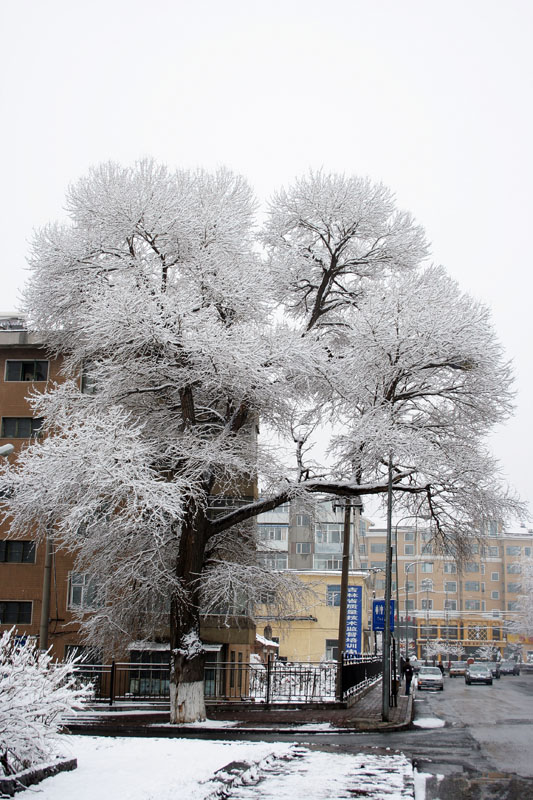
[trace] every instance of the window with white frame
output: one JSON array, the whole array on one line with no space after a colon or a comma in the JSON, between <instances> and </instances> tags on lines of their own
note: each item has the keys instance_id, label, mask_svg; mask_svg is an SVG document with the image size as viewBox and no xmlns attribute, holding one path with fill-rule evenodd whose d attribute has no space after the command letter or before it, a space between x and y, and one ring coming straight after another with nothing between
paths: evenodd
<instances>
[{"instance_id":1,"label":"window with white frame","mask_svg":"<svg viewBox=\"0 0 533 800\"><path fill-rule=\"evenodd\" d=\"M415 536L414 532L410 531L412 532L405 532L404 535L404 541L414 541L415 537Z\"/></svg>"},{"instance_id":2,"label":"window with white frame","mask_svg":"<svg viewBox=\"0 0 533 800\"><path fill-rule=\"evenodd\" d=\"M447 599L449 600L445 600L444 609L448 611L456 611L457 609L457 601L455 600Z\"/></svg>"},{"instance_id":3,"label":"window with white frame","mask_svg":"<svg viewBox=\"0 0 533 800\"><path fill-rule=\"evenodd\" d=\"M446 581L444 584L444 591L450 593L456 593L457 591L457 582L455 581Z\"/></svg>"},{"instance_id":4,"label":"window with white frame","mask_svg":"<svg viewBox=\"0 0 533 800\"><path fill-rule=\"evenodd\" d=\"M506 546L506 554L510 556L521 556L521 547L519 546L508 546L510 545Z\"/></svg>"},{"instance_id":5,"label":"window with white frame","mask_svg":"<svg viewBox=\"0 0 533 800\"><path fill-rule=\"evenodd\" d=\"M309 542L296 542L295 544L296 550L296 554L310 554L311 552L311 543Z\"/></svg>"},{"instance_id":6,"label":"window with white frame","mask_svg":"<svg viewBox=\"0 0 533 800\"><path fill-rule=\"evenodd\" d=\"M328 661L337 661L338 657L338 639L325 639L325 659Z\"/></svg>"},{"instance_id":7,"label":"window with white frame","mask_svg":"<svg viewBox=\"0 0 533 800\"><path fill-rule=\"evenodd\" d=\"M326 605L329 606L340 607L340 597L341 589L340 585L335 584L333 585L327 585L326 600Z\"/></svg>"},{"instance_id":8,"label":"window with white frame","mask_svg":"<svg viewBox=\"0 0 533 800\"><path fill-rule=\"evenodd\" d=\"M465 581L464 587L465 591L470 592L478 592L480 589L480 583L477 581Z\"/></svg>"},{"instance_id":9,"label":"window with white frame","mask_svg":"<svg viewBox=\"0 0 533 800\"><path fill-rule=\"evenodd\" d=\"M494 581L499 581L500 577L499 572L492 572L491 575L491 580Z\"/></svg>"},{"instance_id":10,"label":"window with white frame","mask_svg":"<svg viewBox=\"0 0 533 800\"><path fill-rule=\"evenodd\" d=\"M507 591L511 593L520 593L522 590L522 584L518 582L509 582L507 585Z\"/></svg>"},{"instance_id":11,"label":"window with white frame","mask_svg":"<svg viewBox=\"0 0 533 800\"><path fill-rule=\"evenodd\" d=\"M432 573L433 571L433 563L431 562L421 562L421 567L420 565L421 572L426 573Z\"/></svg>"},{"instance_id":12,"label":"window with white frame","mask_svg":"<svg viewBox=\"0 0 533 800\"><path fill-rule=\"evenodd\" d=\"M333 558L325 556L314 556L314 569L321 570L340 570L342 567L342 558Z\"/></svg>"},{"instance_id":13,"label":"window with white frame","mask_svg":"<svg viewBox=\"0 0 533 800\"><path fill-rule=\"evenodd\" d=\"M487 551L488 557L499 557L499 547L497 546L488 546Z\"/></svg>"},{"instance_id":14,"label":"window with white frame","mask_svg":"<svg viewBox=\"0 0 533 800\"><path fill-rule=\"evenodd\" d=\"M370 552L373 553L385 553L386 551L386 543L376 542L372 543L371 542Z\"/></svg>"},{"instance_id":15,"label":"window with white frame","mask_svg":"<svg viewBox=\"0 0 533 800\"><path fill-rule=\"evenodd\" d=\"M310 518L308 514L297 514L296 517L296 525L299 527L308 527L310 524Z\"/></svg>"},{"instance_id":16,"label":"window with white frame","mask_svg":"<svg viewBox=\"0 0 533 800\"><path fill-rule=\"evenodd\" d=\"M287 541L288 528L287 526L259 525L258 530L259 537L261 541Z\"/></svg>"},{"instance_id":17,"label":"window with white frame","mask_svg":"<svg viewBox=\"0 0 533 800\"><path fill-rule=\"evenodd\" d=\"M422 598L421 602L421 606L422 610L432 610L433 608L433 599L429 598Z\"/></svg>"},{"instance_id":18,"label":"window with white frame","mask_svg":"<svg viewBox=\"0 0 533 800\"><path fill-rule=\"evenodd\" d=\"M499 591L495 590L494 590L492 591L491 592L491 599L496 600L498 600L500 596L500 595Z\"/></svg>"},{"instance_id":19,"label":"window with white frame","mask_svg":"<svg viewBox=\"0 0 533 800\"><path fill-rule=\"evenodd\" d=\"M445 562L443 566L443 569L444 573L449 574L455 574L457 571L457 567L455 563L451 562Z\"/></svg>"},{"instance_id":20,"label":"window with white frame","mask_svg":"<svg viewBox=\"0 0 533 800\"><path fill-rule=\"evenodd\" d=\"M466 599L465 602L465 610L470 610L477 611L481 610L481 604L480 600L474 599Z\"/></svg>"},{"instance_id":21,"label":"window with white frame","mask_svg":"<svg viewBox=\"0 0 533 800\"><path fill-rule=\"evenodd\" d=\"M520 608L517 601L511 601L507 603L507 610L510 611L516 611Z\"/></svg>"},{"instance_id":22,"label":"window with white frame","mask_svg":"<svg viewBox=\"0 0 533 800\"><path fill-rule=\"evenodd\" d=\"M338 524L321 523L315 527L315 539L317 543L324 544L340 544L343 540L343 527Z\"/></svg>"},{"instance_id":23,"label":"window with white frame","mask_svg":"<svg viewBox=\"0 0 533 800\"><path fill-rule=\"evenodd\" d=\"M414 555L415 551L415 547L414 544L405 544L404 547L404 555Z\"/></svg>"},{"instance_id":24,"label":"window with white frame","mask_svg":"<svg viewBox=\"0 0 533 800\"><path fill-rule=\"evenodd\" d=\"M79 573L71 572L69 575L69 586L68 605L69 609L88 610L98 607L98 585L96 579L84 573Z\"/></svg>"},{"instance_id":25,"label":"window with white frame","mask_svg":"<svg viewBox=\"0 0 533 800\"><path fill-rule=\"evenodd\" d=\"M507 573L510 574L521 574L522 569L521 566L520 562L512 562L514 563L507 564Z\"/></svg>"},{"instance_id":26,"label":"window with white frame","mask_svg":"<svg viewBox=\"0 0 533 800\"><path fill-rule=\"evenodd\" d=\"M467 562L465 565L464 569L465 573L470 573L479 572L479 563L475 562Z\"/></svg>"},{"instance_id":27,"label":"window with white frame","mask_svg":"<svg viewBox=\"0 0 533 800\"><path fill-rule=\"evenodd\" d=\"M287 569L288 561L288 554L272 552L258 552L257 555L258 563L271 569L278 570L282 570Z\"/></svg>"}]
</instances>

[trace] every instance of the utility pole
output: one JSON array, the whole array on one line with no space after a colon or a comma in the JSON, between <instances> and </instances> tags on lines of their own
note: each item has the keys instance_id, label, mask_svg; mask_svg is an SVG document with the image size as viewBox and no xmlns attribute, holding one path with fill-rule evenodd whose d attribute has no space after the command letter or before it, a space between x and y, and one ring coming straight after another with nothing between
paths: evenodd
<instances>
[{"instance_id":1,"label":"utility pole","mask_svg":"<svg viewBox=\"0 0 533 800\"><path fill-rule=\"evenodd\" d=\"M382 721L389 721L389 715L391 680L391 668L390 655L391 633L390 627L391 621L390 615L391 593L392 549L392 453L389 457L388 482L387 509L386 565L385 582L385 606L383 639L382 672Z\"/></svg>"},{"instance_id":2,"label":"utility pole","mask_svg":"<svg viewBox=\"0 0 533 800\"><path fill-rule=\"evenodd\" d=\"M337 672L336 691L338 699L342 701L342 670L343 658L346 647L346 631L347 609L350 557L350 548L351 538L350 534L351 526L351 508L361 510L361 503L360 498L355 498L351 504L347 497L344 504L343 545L340 598L337 665ZM358 518L354 516L354 528Z\"/></svg>"}]
</instances>

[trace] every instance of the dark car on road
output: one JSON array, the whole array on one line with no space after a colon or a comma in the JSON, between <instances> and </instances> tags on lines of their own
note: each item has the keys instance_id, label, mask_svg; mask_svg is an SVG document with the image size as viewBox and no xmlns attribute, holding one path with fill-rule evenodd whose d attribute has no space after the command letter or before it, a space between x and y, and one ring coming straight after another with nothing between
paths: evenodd
<instances>
[{"instance_id":1,"label":"dark car on road","mask_svg":"<svg viewBox=\"0 0 533 800\"><path fill-rule=\"evenodd\" d=\"M500 679L500 672L501 674L500 666L500 662L486 662L486 664L490 669L494 678L499 679Z\"/></svg>"},{"instance_id":2,"label":"dark car on road","mask_svg":"<svg viewBox=\"0 0 533 800\"><path fill-rule=\"evenodd\" d=\"M513 660L505 660L500 663L500 674L505 675L511 674L512 675L520 675L520 664Z\"/></svg>"},{"instance_id":3,"label":"dark car on road","mask_svg":"<svg viewBox=\"0 0 533 800\"><path fill-rule=\"evenodd\" d=\"M493 685L493 675L488 663L483 664L479 663L474 663L469 665L468 664L465 674L465 683L469 685L473 683L484 683L489 685Z\"/></svg>"}]
</instances>

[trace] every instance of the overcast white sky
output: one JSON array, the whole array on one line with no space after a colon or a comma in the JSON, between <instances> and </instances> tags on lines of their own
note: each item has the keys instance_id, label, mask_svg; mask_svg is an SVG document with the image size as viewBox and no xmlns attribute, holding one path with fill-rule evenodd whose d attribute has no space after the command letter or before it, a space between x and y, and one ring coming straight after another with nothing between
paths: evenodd
<instances>
[{"instance_id":1,"label":"overcast white sky","mask_svg":"<svg viewBox=\"0 0 533 800\"><path fill-rule=\"evenodd\" d=\"M92 165L110 158L127 164L148 154L172 166L212 168L224 164L248 177L262 202L278 187L311 167L364 175L386 182L395 192L400 206L410 210L426 228L435 262L444 264L461 286L492 307L496 326L509 357L514 360L518 393L517 416L495 437L494 446L509 480L531 504L532 394L530 355L532 343L531 237L533 166L533 3L529 0L304 0L195 0L90 0L20 0L3 4L0 56L2 125L0 134L2 161L1 215L4 233L0 311L16 309L32 229L61 217L65 188Z\"/></svg>"}]
</instances>

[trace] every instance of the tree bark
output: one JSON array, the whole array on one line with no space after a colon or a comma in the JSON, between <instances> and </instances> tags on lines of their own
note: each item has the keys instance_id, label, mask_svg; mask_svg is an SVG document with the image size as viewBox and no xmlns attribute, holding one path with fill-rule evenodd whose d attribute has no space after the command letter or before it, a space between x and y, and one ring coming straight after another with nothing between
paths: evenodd
<instances>
[{"instance_id":1,"label":"tree bark","mask_svg":"<svg viewBox=\"0 0 533 800\"><path fill-rule=\"evenodd\" d=\"M172 597L170 619L170 722L175 724L204 720L206 715L204 693L204 674L205 654L202 648L200 637L200 588L198 579L201 574L204 559L207 522L202 512L192 512L182 527L178 557L176 565L176 575L180 583L180 592Z\"/></svg>"}]
</instances>

